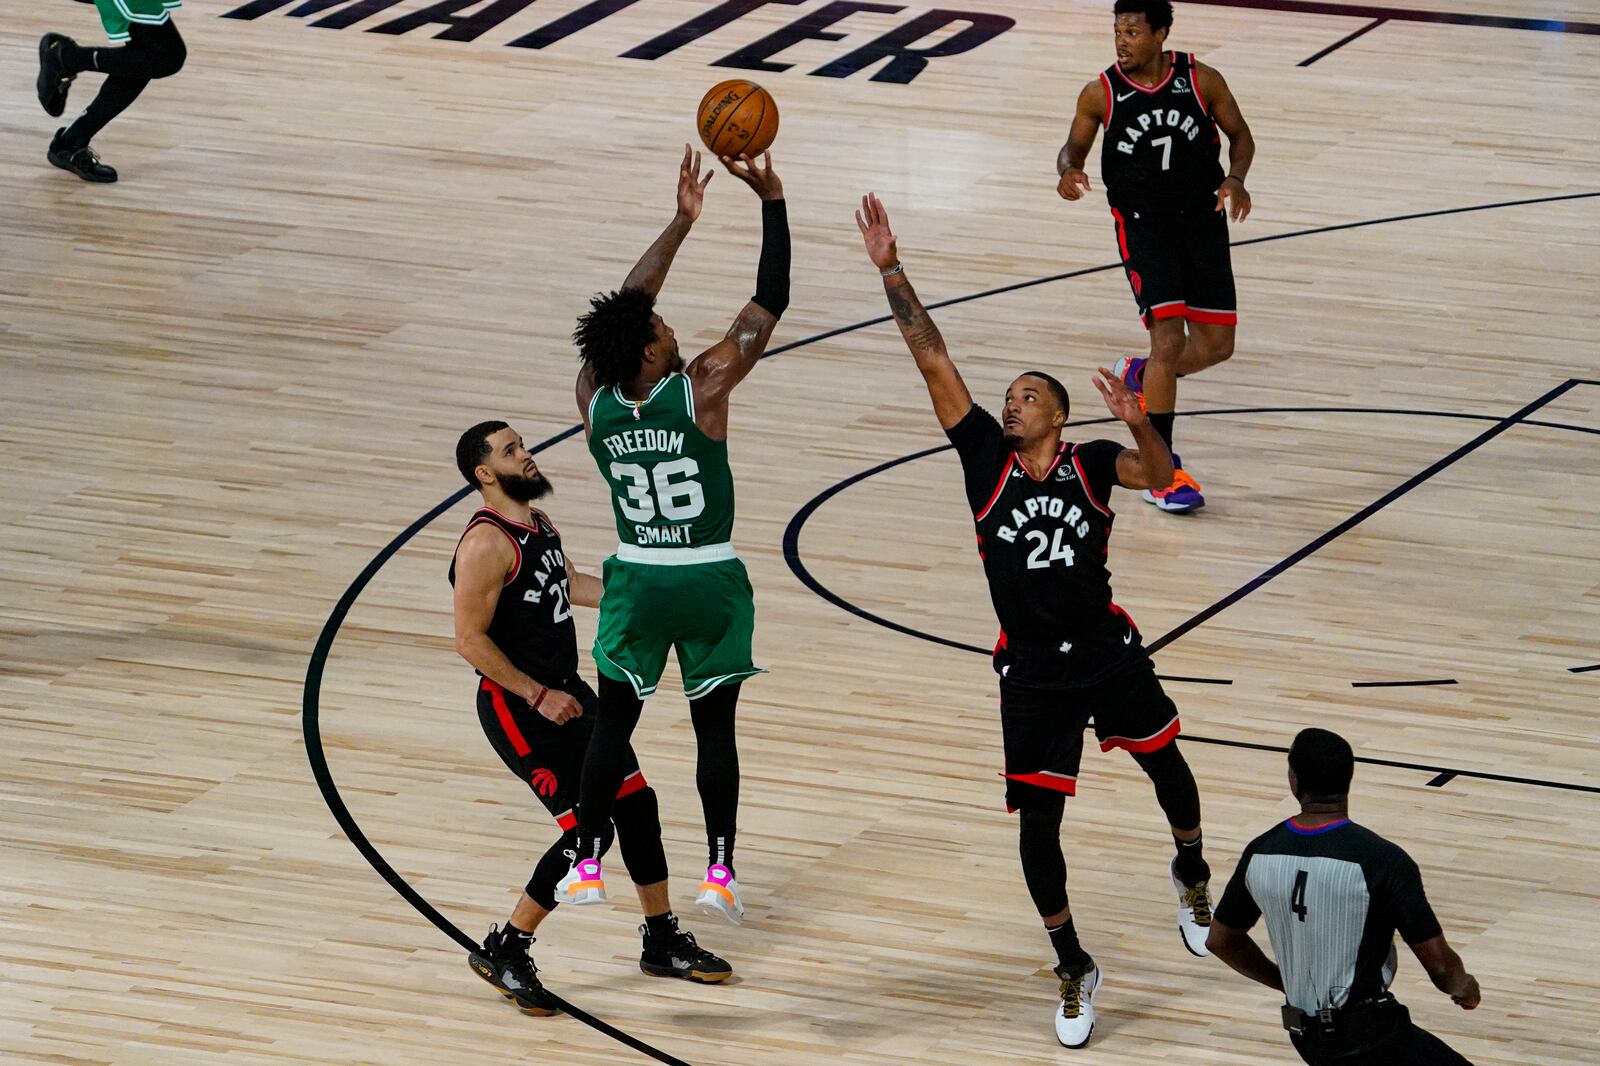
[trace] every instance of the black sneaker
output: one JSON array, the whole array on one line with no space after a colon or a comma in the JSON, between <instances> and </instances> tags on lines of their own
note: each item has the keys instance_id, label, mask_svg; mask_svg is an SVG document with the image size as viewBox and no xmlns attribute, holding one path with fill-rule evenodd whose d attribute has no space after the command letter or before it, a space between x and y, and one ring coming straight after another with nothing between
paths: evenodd
<instances>
[{"instance_id":1,"label":"black sneaker","mask_svg":"<svg viewBox=\"0 0 1600 1066\"><path fill-rule=\"evenodd\" d=\"M482 946L469 954L469 963L474 973L496 988L506 999L514 1002L523 1013L532 1016L551 1016L560 1012L559 1002L544 988L537 975L537 967L523 944L504 945L500 933L492 927Z\"/></svg>"},{"instance_id":2,"label":"black sneaker","mask_svg":"<svg viewBox=\"0 0 1600 1066\"><path fill-rule=\"evenodd\" d=\"M58 131L47 152L47 159L52 165L76 174L85 181L96 183L112 183L118 180L117 170L102 163L96 154L87 146L72 148L61 143L61 138L65 132L64 128Z\"/></svg>"},{"instance_id":3,"label":"black sneaker","mask_svg":"<svg viewBox=\"0 0 1600 1066\"><path fill-rule=\"evenodd\" d=\"M67 72L62 52L63 46L74 44L70 38L56 33L47 33L41 38L39 50L40 56L40 69L36 84L36 88L39 101L48 115L58 117L64 113L69 88L75 76Z\"/></svg>"},{"instance_id":4,"label":"black sneaker","mask_svg":"<svg viewBox=\"0 0 1600 1066\"><path fill-rule=\"evenodd\" d=\"M699 983L717 983L727 980L734 973L729 963L698 945L693 934L677 929L677 917L673 917L673 933L658 939L651 936L646 925L638 927L644 941L639 965L643 973L654 976L680 978Z\"/></svg>"}]
</instances>

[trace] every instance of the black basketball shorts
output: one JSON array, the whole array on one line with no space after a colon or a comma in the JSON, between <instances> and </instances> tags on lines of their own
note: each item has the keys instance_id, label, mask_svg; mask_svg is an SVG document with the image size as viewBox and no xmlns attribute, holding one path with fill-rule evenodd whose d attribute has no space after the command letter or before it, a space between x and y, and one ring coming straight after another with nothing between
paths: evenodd
<instances>
[{"instance_id":1,"label":"black basketball shorts","mask_svg":"<svg viewBox=\"0 0 1600 1066\"><path fill-rule=\"evenodd\" d=\"M1075 795L1083 747L1083 732L1091 720L1102 751L1120 747L1136 754L1156 751L1175 740L1181 728L1177 707L1163 689L1152 668L1146 663L1082 690L1048 690L1016 687L1002 679L1000 708L1005 761L1007 811L1017 811L1029 789L1040 788Z\"/></svg>"},{"instance_id":2,"label":"black basketball shorts","mask_svg":"<svg viewBox=\"0 0 1600 1066\"><path fill-rule=\"evenodd\" d=\"M593 689L580 678L570 678L560 687L583 706L584 715L557 726L520 698L488 678L481 678L477 699L480 722L492 746L510 771L529 786L563 831L576 828L580 778L599 701ZM627 757L627 772L617 794L619 799L642 789L647 785L631 745Z\"/></svg>"},{"instance_id":3,"label":"black basketball shorts","mask_svg":"<svg viewBox=\"0 0 1600 1066\"><path fill-rule=\"evenodd\" d=\"M1160 320L1177 318L1208 325L1236 325L1237 305L1226 214L1207 209L1157 214L1112 208L1118 245L1128 281L1147 329Z\"/></svg>"}]
</instances>

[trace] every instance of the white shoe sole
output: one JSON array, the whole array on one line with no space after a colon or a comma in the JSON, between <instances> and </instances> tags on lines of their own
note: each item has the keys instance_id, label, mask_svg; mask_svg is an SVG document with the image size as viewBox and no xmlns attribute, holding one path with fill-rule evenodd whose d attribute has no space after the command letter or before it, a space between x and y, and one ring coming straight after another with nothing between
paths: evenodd
<instances>
[{"instance_id":1,"label":"white shoe sole","mask_svg":"<svg viewBox=\"0 0 1600 1066\"><path fill-rule=\"evenodd\" d=\"M576 883L571 871L556 884L556 896L559 901L574 906L605 904L607 900L603 885L570 891L570 887Z\"/></svg>"},{"instance_id":2,"label":"white shoe sole","mask_svg":"<svg viewBox=\"0 0 1600 1066\"><path fill-rule=\"evenodd\" d=\"M730 908L727 902L720 894L713 892L701 892L695 902L697 906L722 918L736 926L742 926L742 920L744 912L743 907Z\"/></svg>"},{"instance_id":3,"label":"white shoe sole","mask_svg":"<svg viewBox=\"0 0 1600 1066\"><path fill-rule=\"evenodd\" d=\"M1203 501L1199 504L1194 505L1180 504L1170 504L1158 498L1149 490L1144 490L1143 497L1145 501L1169 513L1186 513L1200 509L1205 506Z\"/></svg>"}]
</instances>

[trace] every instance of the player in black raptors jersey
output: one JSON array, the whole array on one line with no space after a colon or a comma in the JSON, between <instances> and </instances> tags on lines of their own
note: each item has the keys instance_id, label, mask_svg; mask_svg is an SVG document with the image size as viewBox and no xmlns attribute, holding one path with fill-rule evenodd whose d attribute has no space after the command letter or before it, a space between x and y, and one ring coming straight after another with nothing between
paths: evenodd
<instances>
[{"instance_id":1,"label":"player in black raptors jersey","mask_svg":"<svg viewBox=\"0 0 1600 1066\"><path fill-rule=\"evenodd\" d=\"M552 1015L559 1007L540 982L529 954L534 931L557 905L554 891L575 856L579 782L597 696L580 676L572 606L597 607L602 591L600 578L577 571L565 555L559 533L546 515L529 505L550 490L519 435L504 422L490 420L465 431L457 445L457 468L484 499L460 539L451 566L457 651L478 671L478 717L493 747L513 773L533 790L564 832L539 861L505 927L492 930L469 959L472 969L530 1015ZM668 902L668 875L656 800L630 748L627 769L611 817L645 914L641 968L647 974L716 983L732 976L728 963L696 945L693 935L679 929Z\"/></svg>"},{"instance_id":2,"label":"player in black raptors jersey","mask_svg":"<svg viewBox=\"0 0 1600 1066\"><path fill-rule=\"evenodd\" d=\"M1163 50L1173 17L1170 0L1117 0L1114 10L1117 62L1082 89L1067 142L1058 155L1059 195L1077 201L1091 188L1084 166L1098 131L1104 127L1101 173L1114 221L1119 254L1150 339L1149 359L1121 358L1113 369L1142 399L1152 423L1170 448L1178 378L1227 360L1234 351L1237 311L1227 220L1243 221L1252 205L1244 182L1255 153L1254 139L1222 75L1190 54ZM1174 455L1175 476L1170 485L1146 490L1143 498L1164 510L1183 513L1205 505L1199 486ZM1219 160L1221 131L1229 140L1229 164L1225 175ZM1169 364L1170 373L1144 375L1151 361Z\"/></svg>"},{"instance_id":3,"label":"player in black raptors jersey","mask_svg":"<svg viewBox=\"0 0 1600 1066\"><path fill-rule=\"evenodd\" d=\"M1064 1046L1083 1047L1094 1030L1093 1000L1102 972L1079 944L1066 892L1066 870L1059 840L1066 796L1074 795L1085 728L1091 717L1102 749L1126 748L1149 777L1171 826L1177 852L1169 870L1178 898L1180 935L1189 952L1203 956L1210 921L1209 870L1201 854L1199 789L1175 741L1180 728L1177 709L1162 690L1132 619L1112 601L1107 560L1113 486L1136 489L1165 485L1172 477L1171 453L1129 389L1106 368L1094 382L1111 413L1130 427L1138 449L1105 439L1076 444L1062 442L1069 397L1055 377L1033 370L1015 379L1006 393L1001 422L976 405L946 349L945 342L905 276L883 204L869 194L856 218L870 257L881 272L892 313L930 391L936 415L960 457L991 597L1002 628L993 657L1000 684L1007 808L1020 813L1020 856L1026 884L1058 955L1061 1001L1054 1024ZM1151 368L1152 378L1172 372L1168 363Z\"/></svg>"}]
</instances>

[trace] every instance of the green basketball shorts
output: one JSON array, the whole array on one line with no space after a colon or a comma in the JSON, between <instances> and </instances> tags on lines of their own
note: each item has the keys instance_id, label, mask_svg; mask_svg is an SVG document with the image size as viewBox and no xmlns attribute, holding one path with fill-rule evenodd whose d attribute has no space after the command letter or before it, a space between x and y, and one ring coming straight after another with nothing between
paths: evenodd
<instances>
[{"instance_id":1,"label":"green basketball shorts","mask_svg":"<svg viewBox=\"0 0 1600 1066\"><path fill-rule=\"evenodd\" d=\"M716 545L695 549L623 549L620 555L693 560L712 554L714 561L642 563L614 556L605 561L603 572L604 588L594 655L599 672L615 681L630 683L641 700L653 694L664 671L669 649L675 649L686 696L696 700L721 684L734 683L764 671L754 665L752 655L754 620L753 592L744 565L732 552L731 546Z\"/></svg>"},{"instance_id":2,"label":"green basketball shorts","mask_svg":"<svg viewBox=\"0 0 1600 1066\"><path fill-rule=\"evenodd\" d=\"M129 40L131 24L160 25L168 22L171 10L181 7L181 0L94 0L104 28L111 42L121 43Z\"/></svg>"}]
</instances>

